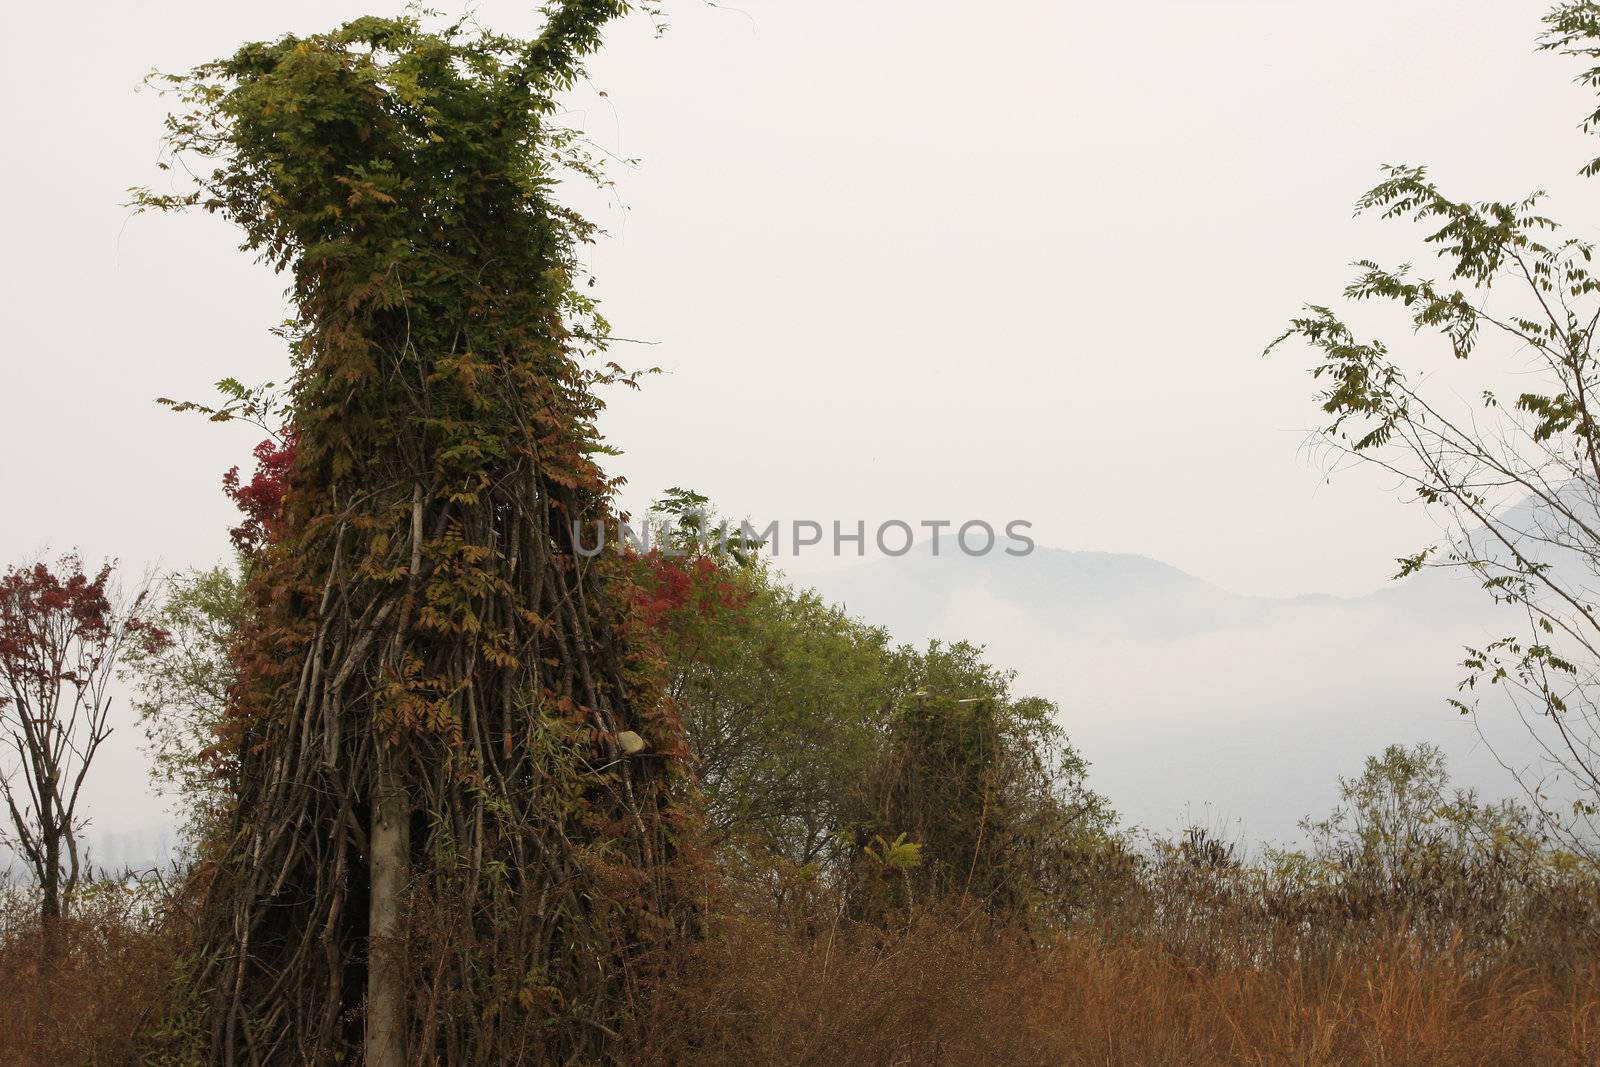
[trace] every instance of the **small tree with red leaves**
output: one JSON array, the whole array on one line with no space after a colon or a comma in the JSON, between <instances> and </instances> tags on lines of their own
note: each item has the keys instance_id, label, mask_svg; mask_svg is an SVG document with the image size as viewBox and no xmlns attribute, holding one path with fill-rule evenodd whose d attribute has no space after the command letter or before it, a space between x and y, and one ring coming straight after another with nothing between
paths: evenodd
<instances>
[{"instance_id":1,"label":"small tree with red leaves","mask_svg":"<svg viewBox=\"0 0 1600 1067\"><path fill-rule=\"evenodd\" d=\"M265 439L252 450L257 462L256 470L249 482L242 482L238 465L232 468L223 477L223 491L236 503L245 519L237 526L230 528L230 536L236 548L247 562L254 562L265 548L280 509L294 455L292 436Z\"/></svg>"},{"instance_id":2,"label":"small tree with red leaves","mask_svg":"<svg viewBox=\"0 0 1600 1067\"><path fill-rule=\"evenodd\" d=\"M166 640L163 631L149 620L149 598L145 590L123 600L113 583L114 565L107 563L91 576L78 556L68 553L51 566L43 561L9 568L0 582L0 741L14 750L18 762L0 780L11 828L0 836L27 862L39 884L46 961L55 957L55 922L65 913L84 867L79 838L84 825L77 808L81 790L101 746L109 735L110 685L119 656L131 642L153 647Z\"/></svg>"}]
</instances>

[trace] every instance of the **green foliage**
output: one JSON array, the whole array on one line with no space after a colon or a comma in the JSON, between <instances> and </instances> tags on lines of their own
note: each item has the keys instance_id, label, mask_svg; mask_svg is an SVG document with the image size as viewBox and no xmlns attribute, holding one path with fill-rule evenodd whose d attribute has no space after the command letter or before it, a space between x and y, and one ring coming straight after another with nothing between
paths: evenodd
<instances>
[{"instance_id":1,"label":"green foliage","mask_svg":"<svg viewBox=\"0 0 1600 1067\"><path fill-rule=\"evenodd\" d=\"M290 392L299 414L292 427L304 466L323 466L336 478L352 475L361 459L400 441L390 414L415 406L419 390L449 405L426 416L440 473L463 495L480 490L483 466L504 455L504 444L486 428L505 416L482 379L491 369L484 356L510 340L536 352L567 331L593 344L603 340L607 326L573 281L572 246L591 236L590 225L547 199L563 170L593 171L571 131L546 127L553 91L570 83L578 54L592 46L599 27L583 20L621 12L622 3L580 3L563 5L538 41L526 42L457 26L429 33L416 18L361 18L329 34L246 46L231 58L161 79L192 109L168 120L171 152L222 160L188 194L134 193L140 208L201 207L239 222L248 247L279 269L292 270L301 307L339 306L358 313L347 327L310 333L320 322L304 316L288 328L300 376ZM404 315L402 342L406 350L442 354L422 379L385 373L369 327L386 314ZM585 389L612 372L581 370L561 353L536 365L583 418L598 407ZM483 274L482 226L504 227L491 263L497 277L520 280L513 299ZM574 483L585 475L579 454L595 450L598 440L580 419L575 450L551 458L569 464ZM267 399L237 387L213 417L249 415ZM369 402L354 405L348 390L359 383ZM531 314L508 338L500 331Z\"/></svg>"},{"instance_id":2,"label":"green foliage","mask_svg":"<svg viewBox=\"0 0 1600 1067\"><path fill-rule=\"evenodd\" d=\"M884 631L857 622L811 593L786 588L758 569L735 569L726 574L735 591L733 602L679 620L662 642L670 669L669 693L678 704L698 766L709 815L708 827L716 841L754 841L801 866L822 858L843 823L845 809L876 749L884 713L898 685L900 665Z\"/></svg>"},{"instance_id":3,"label":"green foliage","mask_svg":"<svg viewBox=\"0 0 1600 1067\"><path fill-rule=\"evenodd\" d=\"M855 913L862 918L909 917L921 901L969 899L996 913L1033 923L1064 919L1085 903L1106 853L1119 850L1112 833L1114 817L1105 800L1084 786L1085 763L1066 741L1053 703L1036 697L1014 698L1010 691L1012 676L983 663L980 649L967 644L935 645L908 656L903 665L913 688L885 724L884 738L859 798L854 835L857 847L871 861L856 888ZM901 878L884 881L885 865L871 844L892 835L920 846L915 872L896 867Z\"/></svg>"},{"instance_id":4,"label":"green foliage","mask_svg":"<svg viewBox=\"0 0 1600 1067\"><path fill-rule=\"evenodd\" d=\"M214 422L242 421L258 427L275 439L280 438L280 431L289 414L287 403L272 382L266 382L254 387L247 387L232 377L217 381L216 388L223 399L215 406L192 401L178 401L167 397L156 398L158 403L178 413L196 413L204 415Z\"/></svg>"},{"instance_id":5,"label":"green foliage","mask_svg":"<svg viewBox=\"0 0 1600 1067\"><path fill-rule=\"evenodd\" d=\"M1556 51L1583 59L1593 64L1600 60L1600 5L1591 0L1576 0L1559 4L1544 17L1546 31L1540 42L1541 50ZM1587 88L1600 89L1600 65L1590 65L1579 74L1576 80ZM1585 117L1581 128L1590 133L1600 130L1600 108ZM1585 165L1582 172L1586 177L1600 172L1600 157Z\"/></svg>"},{"instance_id":6,"label":"green foliage","mask_svg":"<svg viewBox=\"0 0 1600 1067\"><path fill-rule=\"evenodd\" d=\"M126 672L135 685L134 708L145 731L157 787L175 799L185 818L184 828L191 844L197 844L212 832L226 803L228 767L225 754L216 747L236 672L231 652L246 611L243 579L231 568L220 565L204 571L194 570L169 578L157 620L172 640L159 648L136 649L128 656Z\"/></svg>"},{"instance_id":7,"label":"green foliage","mask_svg":"<svg viewBox=\"0 0 1600 1067\"><path fill-rule=\"evenodd\" d=\"M1547 928L1575 920L1592 925L1591 911L1598 899L1595 867L1542 834L1534 813L1511 801L1484 803L1473 790L1452 789L1443 754L1430 744L1390 746L1380 755L1368 758L1358 778L1340 778L1340 802L1326 818L1301 822L1308 841L1302 850L1269 850L1262 873L1262 899L1278 916L1312 918L1374 925L1393 924L1441 944L1460 938L1482 950L1514 949L1519 941L1548 938Z\"/></svg>"},{"instance_id":8,"label":"green foliage","mask_svg":"<svg viewBox=\"0 0 1600 1067\"><path fill-rule=\"evenodd\" d=\"M660 525L664 534L663 550L678 555L703 555L726 558L741 567L758 567L758 555L763 543L732 528L730 523L716 516L708 497L689 489L670 487L651 507L650 518Z\"/></svg>"},{"instance_id":9,"label":"green foliage","mask_svg":"<svg viewBox=\"0 0 1600 1067\"><path fill-rule=\"evenodd\" d=\"M866 857L889 870L897 872L909 871L922 863L922 844L907 840L907 833L903 831L891 842L886 840L880 835L874 835L872 840L864 847L863 852Z\"/></svg>"},{"instance_id":10,"label":"green foliage","mask_svg":"<svg viewBox=\"0 0 1600 1067\"><path fill-rule=\"evenodd\" d=\"M917 648L893 643L888 634L781 580L750 543L710 536L719 523L705 496L676 488L654 511L680 518L670 549L640 558L644 587L659 610L658 640L669 670L669 692L678 707L698 766L712 840L741 877L769 885L779 899L808 879L855 885L857 912L884 911L888 892L902 909L912 895L965 891L998 907L1069 910L1081 903L1098 853L1113 849L1114 812L1084 784L1087 765L1067 742L1052 701L1012 694L1013 675L986 663L982 648L962 642Z\"/></svg>"},{"instance_id":11,"label":"green foliage","mask_svg":"<svg viewBox=\"0 0 1600 1067\"><path fill-rule=\"evenodd\" d=\"M1600 658L1600 617L1593 607L1590 577L1600 563L1600 419L1594 400L1600 369L1593 343L1600 318L1600 279L1592 272L1593 244L1564 234L1558 224L1538 210L1542 193L1509 200L1470 201L1446 195L1421 166L1388 166L1382 181L1358 200L1357 211L1415 225L1445 269L1440 280L1418 276L1410 264L1390 268L1364 259L1343 295L1353 306L1375 301L1407 314L1418 337L1438 337L1455 361L1469 360L1486 377L1480 389L1441 388L1423 356L1362 335L1349 322L1357 310L1310 304L1267 349L1298 339L1313 351L1326 441L1337 454L1358 457L1399 478L1449 531L1449 543L1402 556L1399 577L1436 567L1459 569L1474 578L1495 602L1513 609L1515 632L1464 650L1463 697L1450 702L1459 712L1474 712L1479 687L1506 694L1548 755L1554 780L1528 784L1547 826L1574 847L1592 851L1596 835L1597 694L1594 689ZM1561 3L1547 16L1542 48L1593 60L1600 57L1600 4ZM1514 380L1518 393L1509 405L1496 394L1496 380ZM1600 90L1600 68L1589 67L1578 81ZM1584 125L1595 130L1597 111Z\"/></svg>"},{"instance_id":12,"label":"green foliage","mask_svg":"<svg viewBox=\"0 0 1600 1067\"><path fill-rule=\"evenodd\" d=\"M1308 852L1325 870L1349 882L1358 879L1372 886L1414 889L1439 872L1458 874L1477 860L1481 849L1496 853L1513 849L1529 857L1541 856L1541 843L1531 828L1528 812L1513 803L1482 804L1472 790L1452 790L1444 755L1435 747L1425 743L1409 748L1393 745L1366 761L1362 774L1355 779L1340 778L1340 803L1326 819L1301 821L1308 838Z\"/></svg>"}]
</instances>

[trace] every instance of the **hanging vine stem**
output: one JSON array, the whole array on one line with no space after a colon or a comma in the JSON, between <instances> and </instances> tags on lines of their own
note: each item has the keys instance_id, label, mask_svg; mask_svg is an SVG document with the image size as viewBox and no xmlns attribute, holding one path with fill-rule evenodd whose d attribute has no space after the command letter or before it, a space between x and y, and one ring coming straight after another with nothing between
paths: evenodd
<instances>
[{"instance_id":1,"label":"hanging vine stem","mask_svg":"<svg viewBox=\"0 0 1600 1067\"><path fill-rule=\"evenodd\" d=\"M294 447L282 508L250 577L254 610L236 649L242 679L224 722L236 803L229 832L209 844L198 878L206 884L194 981L206 994L202 1056L220 1063L331 1062L364 1054L369 1064L597 1061L641 1033L641 981L660 970L693 923L694 822L681 728L658 684L657 658L632 621L626 574L611 560L579 561L572 540L575 524L607 517L613 488L595 463L598 374L582 358L603 346L607 325L573 283L576 249L593 228L548 198L563 138L545 120L622 2L569 2L549 11L545 32L531 42L453 27L430 33L415 18L357 20L327 34L247 45L231 57L164 80L189 109L168 119L169 148L214 165L180 195L135 194L142 209L205 208L239 224L247 247L293 278L296 318L286 440ZM616 742L623 730L649 738L648 750L630 756Z\"/></svg>"}]
</instances>

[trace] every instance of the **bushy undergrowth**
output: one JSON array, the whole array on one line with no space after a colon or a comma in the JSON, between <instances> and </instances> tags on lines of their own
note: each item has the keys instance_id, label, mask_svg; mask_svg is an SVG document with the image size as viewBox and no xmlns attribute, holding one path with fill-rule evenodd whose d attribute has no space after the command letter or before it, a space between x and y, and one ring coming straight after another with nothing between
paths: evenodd
<instances>
[{"instance_id":1,"label":"bushy undergrowth","mask_svg":"<svg viewBox=\"0 0 1600 1067\"><path fill-rule=\"evenodd\" d=\"M170 903L160 882L104 878L84 885L73 899L68 917L57 921L61 955L53 966L44 962L37 890L13 884L0 888L0 1062L27 1067L68 1064L121 1065L137 1063L151 1046L151 1032L164 1013L171 988L175 942L161 916Z\"/></svg>"},{"instance_id":2,"label":"bushy undergrowth","mask_svg":"<svg viewBox=\"0 0 1600 1067\"><path fill-rule=\"evenodd\" d=\"M1237 847L1199 829L1140 845L1113 834L1081 847L1067 880L1033 885L1060 905L1022 915L971 893L902 894L897 910L864 912L850 900L861 885L807 868L769 870L758 880L741 871L682 982L664 994L666 1024L648 1062L703 1064L877 1064L1314 1065L1591 1064L1600 1061L1600 886L1590 860L1552 848L1521 809L1450 791L1437 751L1391 748L1342 785L1342 804L1324 821L1307 821L1303 847L1244 860Z\"/></svg>"},{"instance_id":3,"label":"bushy undergrowth","mask_svg":"<svg viewBox=\"0 0 1600 1067\"><path fill-rule=\"evenodd\" d=\"M759 873L741 853L714 895L703 938L684 954L674 980L638 1007L644 1044L616 1050L617 1062L649 1064L1085 1064L1147 1067L1220 1064L1547 1065L1600 1063L1600 887L1585 867L1538 848L1514 850L1501 841L1466 838L1452 851L1422 834L1382 863L1348 834L1311 839L1305 851L1243 863L1236 849L1198 830L1143 847L1109 836L1085 876L1064 887L1076 903L1029 921L969 893L907 894L901 908L862 921L848 898L860 881L778 861ZM23 1064L162 1062L152 1026L169 1015L180 910L153 884L118 880L96 883L77 900L64 930L65 960L52 975L39 968L37 913L25 889L7 890L0 916L0 1062Z\"/></svg>"},{"instance_id":4,"label":"bushy undergrowth","mask_svg":"<svg viewBox=\"0 0 1600 1067\"><path fill-rule=\"evenodd\" d=\"M686 979L668 993L664 1042L645 1059L660 1064L872 1064L1317 1065L1592 1064L1600 1061L1600 886L1577 870L1524 853L1493 866L1464 854L1378 884L1359 861L1342 865L1328 852L1245 865L1226 844L1196 832L1101 864L1096 896L1069 921L1029 928L968 896L927 900L892 923L852 921L845 902L825 888L741 900L718 919L694 954Z\"/></svg>"}]
</instances>

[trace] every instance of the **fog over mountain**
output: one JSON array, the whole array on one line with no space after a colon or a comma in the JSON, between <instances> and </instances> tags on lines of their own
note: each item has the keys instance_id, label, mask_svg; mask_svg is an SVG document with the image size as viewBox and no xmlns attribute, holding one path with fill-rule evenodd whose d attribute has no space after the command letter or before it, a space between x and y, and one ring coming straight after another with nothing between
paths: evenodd
<instances>
[{"instance_id":1,"label":"fog over mountain","mask_svg":"<svg viewBox=\"0 0 1600 1067\"><path fill-rule=\"evenodd\" d=\"M1445 704L1461 678L1462 646L1520 631L1516 618L1495 607L1470 581L1431 570L1357 598L1310 595L1283 599L1237 595L1154 559L1136 555L1039 548L1027 557L965 556L947 544L936 558L924 545L918 552L805 576L805 584L907 642L966 639L987 645L992 662L1016 670L1018 691L1055 699L1072 740L1092 763L1091 780L1133 824L1164 831L1194 820L1256 843L1293 840L1301 816L1324 813L1334 800L1337 776L1359 772L1362 759L1393 742L1431 741L1447 752L1456 781L1492 796L1515 795L1518 787L1494 754L1520 768L1534 765L1534 750L1514 713L1488 694L1479 717L1495 751L1486 747L1472 721Z\"/></svg>"}]
</instances>

